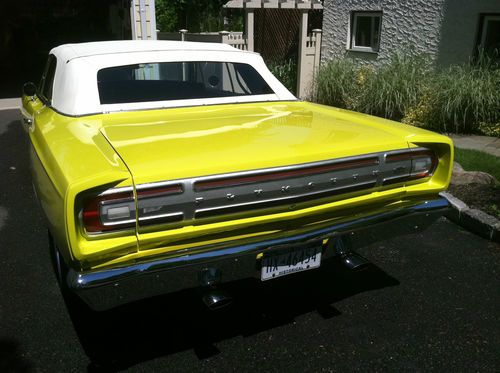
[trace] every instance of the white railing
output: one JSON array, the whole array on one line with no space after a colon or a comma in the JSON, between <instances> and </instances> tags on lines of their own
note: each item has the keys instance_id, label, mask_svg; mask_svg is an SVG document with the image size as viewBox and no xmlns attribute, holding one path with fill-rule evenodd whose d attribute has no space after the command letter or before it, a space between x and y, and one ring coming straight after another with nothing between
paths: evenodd
<instances>
[{"instance_id":1,"label":"white railing","mask_svg":"<svg viewBox=\"0 0 500 373\"><path fill-rule=\"evenodd\" d=\"M248 50L248 47L247 40L242 32L232 32L222 31L220 33L222 37L222 43L228 44L238 49L243 50Z\"/></svg>"}]
</instances>

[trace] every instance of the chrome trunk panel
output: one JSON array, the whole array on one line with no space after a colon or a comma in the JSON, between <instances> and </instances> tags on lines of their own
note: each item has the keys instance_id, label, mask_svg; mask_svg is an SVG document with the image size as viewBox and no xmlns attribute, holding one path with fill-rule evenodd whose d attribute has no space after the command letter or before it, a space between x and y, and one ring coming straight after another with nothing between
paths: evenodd
<instances>
[{"instance_id":1,"label":"chrome trunk panel","mask_svg":"<svg viewBox=\"0 0 500 373\"><path fill-rule=\"evenodd\" d=\"M247 216L256 215L261 209L270 209L274 212L295 210L332 200L338 196L350 193L366 194L390 180L401 179L409 176L411 171L411 161L406 159L387 162L386 156L408 152L409 148L398 150L289 166L255 170L138 185L138 206L139 233L152 229L159 229L162 224L166 227L188 225L203 219L216 219L221 220L232 218L237 214ZM174 194L144 197L140 196L141 191L173 186L180 187L181 192ZM411 151L419 151L423 148L416 148ZM162 206L160 209L154 207Z\"/></svg>"}]
</instances>

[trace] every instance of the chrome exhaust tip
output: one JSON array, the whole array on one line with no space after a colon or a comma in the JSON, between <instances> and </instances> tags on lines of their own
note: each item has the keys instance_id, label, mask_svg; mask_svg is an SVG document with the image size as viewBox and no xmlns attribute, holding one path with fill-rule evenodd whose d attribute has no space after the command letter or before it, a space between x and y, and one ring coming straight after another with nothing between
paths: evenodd
<instances>
[{"instance_id":1,"label":"chrome exhaust tip","mask_svg":"<svg viewBox=\"0 0 500 373\"><path fill-rule=\"evenodd\" d=\"M371 264L369 261L358 254L354 253L347 253L349 254L344 254L341 258L342 263L350 270L355 271L361 271L367 269Z\"/></svg>"},{"instance_id":2,"label":"chrome exhaust tip","mask_svg":"<svg viewBox=\"0 0 500 373\"><path fill-rule=\"evenodd\" d=\"M227 292L220 290L211 290L202 296L202 299L206 306L211 310L217 310L222 308L232 303L232 298Z\"/></svg>"}]
</instances>

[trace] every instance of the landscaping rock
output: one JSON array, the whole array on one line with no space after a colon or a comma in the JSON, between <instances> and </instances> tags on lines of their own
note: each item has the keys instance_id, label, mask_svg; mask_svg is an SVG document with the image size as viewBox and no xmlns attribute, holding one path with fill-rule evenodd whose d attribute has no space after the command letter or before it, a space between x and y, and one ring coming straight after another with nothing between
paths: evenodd
<instances>
[{"instance_id":1,"label":"landscaping rock","mask_svg":"<svg viewBox=\"0 0 500 373\"><path fill-rule=\"evenodd\" d=\"M453 173L462 172L464 172L464 170L462 166L457 162L453 162Z\"/></svg>"},{"instance_id":2,"label":"landscaping rock","mask_svg":"<svg viewBox=\"0 0 500 373\"><path fill-rule=\"evenodd\" d=\"M487 173L479 171L461 171L459 170L455 171L455 166L452 175L451 184L458 185L476 184L489 185L495 185L496 180L493 176Z\"/></svg>"},{"instance_id":3,"label":"landscaping rock","mask_svg":"<svg viewBox=\"0 0 500 373\"><path fill-rule=\"evenodd\" d=\"M500 222L499 222L493 226L492 232L492 236L491 240L495 242L499 242L500 244Z\"/></svg>"}]
</instances>

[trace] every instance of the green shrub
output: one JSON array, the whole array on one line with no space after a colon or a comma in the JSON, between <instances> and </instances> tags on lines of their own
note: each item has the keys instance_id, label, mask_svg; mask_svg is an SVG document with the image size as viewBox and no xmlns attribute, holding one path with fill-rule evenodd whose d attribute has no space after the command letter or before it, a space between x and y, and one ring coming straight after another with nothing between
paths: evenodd
<instances>
[{"instance_id":1,"label":"green shrub","mask_svg":"<svg viewBox=\"0 0 500 373\"><path fill-rule=\"evenodd\" d=\"M297 79L297 64L294 60L290 59L283 62L272 62L268 64L269 69L276 78L289 90L294 94L296 93Z\"/></svg>"},{"instance_id":2,"label":"green shrub","mask_svg":"<svg viewBox=\"0 0 500 373\"><path fill-rule=\"evenodd\" d=\"M478 126L478 132L481 134L488 136L496 137L500 137L500 121L495 123L494 122L490 123L484 122L480 122Z\"/></svg>"}]
</instances>

